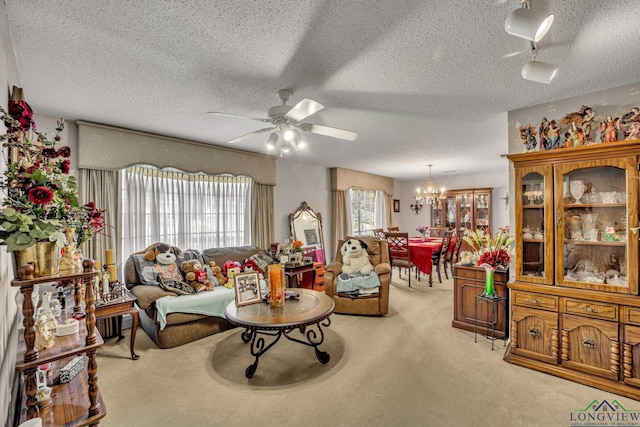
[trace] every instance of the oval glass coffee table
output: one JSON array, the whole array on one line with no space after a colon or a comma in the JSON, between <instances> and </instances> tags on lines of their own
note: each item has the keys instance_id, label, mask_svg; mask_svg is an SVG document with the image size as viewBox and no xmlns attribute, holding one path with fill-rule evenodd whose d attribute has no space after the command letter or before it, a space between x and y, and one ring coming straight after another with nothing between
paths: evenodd
<instances>
[{"instance_id":1,"label":"oval glass coffee table","mask_svg":"<svg viewBox=\"0 0 640 427\"><path fill-rule=\"evenodd\" d=\"M292 341L313 347L317 358L321 363L326 364L330 359L330 354L317 348L324 342L324 334L323 327L331 326L330 316L333 312L335 305L332 299L323 293L302 288L291 289L300 295L299 299L287 299L284 308L271 308L268 303L263 302L237 307L234 301L230 302L225 311L226 318L233 324L245 328L240 338L246 343L251 342L250 350L255 359L254 363L248 366L245 372L246 378L252 378L256 371L260 357L278 342L282 336Z\"/></svg>"}]
</instances>

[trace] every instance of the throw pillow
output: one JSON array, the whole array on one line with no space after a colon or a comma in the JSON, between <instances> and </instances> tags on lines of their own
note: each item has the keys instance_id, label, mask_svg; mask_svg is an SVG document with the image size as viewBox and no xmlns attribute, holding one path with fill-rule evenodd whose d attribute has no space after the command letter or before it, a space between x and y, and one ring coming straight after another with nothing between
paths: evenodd
<instances>
[{"instance_id":1,"label":"throw pillow","mask_svg":"<svg viewBox=\"0 0 640 427\"><path fill-rule=\"evenodd\" d=\"M278 262L278 260L274 259L269 253L262 249L261 251L249 257L248 260L254 261L260 270L265 274L266 274L269 265L273 264Z\"/></svg>"}]
</instances>

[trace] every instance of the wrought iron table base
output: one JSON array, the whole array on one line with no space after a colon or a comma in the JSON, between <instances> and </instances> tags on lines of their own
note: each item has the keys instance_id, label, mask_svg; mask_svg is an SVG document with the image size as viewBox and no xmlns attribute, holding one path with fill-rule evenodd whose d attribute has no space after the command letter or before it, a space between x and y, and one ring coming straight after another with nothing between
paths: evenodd
<instances>
[{"instance_id":1,"label":"wrought iron table base","mask_svg":"<svg viewBox=\"0 0 640 427\"><path fill-rule=\"evenodd\" d=\"M292 341L309 346L314 347L316 358L323 364L329 363L330 358L330 354L317 348L324 342L324 332L322 328L330 326L331 322L329 317L315 323L300 326L285 328L273 328L247 327L241 335L243 342L247 343L251 342L251 355L255 357L254 363L248 366L245 372L246 378L252 378L257 370L259 358L278 342L282 336ZM304 341L291 335L296 329L307 339ZM263 336L272 337L272 341L267 344ZM311 326L311 328L306 327Z\"/></svg>"}]
</instances>

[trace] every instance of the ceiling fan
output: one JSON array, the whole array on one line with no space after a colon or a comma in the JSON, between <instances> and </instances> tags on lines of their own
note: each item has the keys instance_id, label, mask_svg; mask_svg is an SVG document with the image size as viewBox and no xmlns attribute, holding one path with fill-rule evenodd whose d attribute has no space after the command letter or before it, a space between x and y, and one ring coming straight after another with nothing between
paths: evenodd
<instances>
[{"instance_id":1,"label":"ceiling fan","mask_svg":"<svg viewBox=\"0 0 640 427\"><path fill-rule=\"evenodd\" d=\"M287 90L279 90L278 96L282 104L269 108L266 118L262 118L219 112L208 112L214 115L254 120L272 124L272 126L257 130L230 140L226 143L234 144L259 133L272 132L267 141L267 149L274 150L279 144L281 156L292 148L297 151L301 149L306 145L297 129L307 132L341 139L353 142L359 134L352 131L320 125L300 122L324 108L322 104L310 99L305 98L293 106L285 105L292 93Z\"/></svg>"}]
</instances>

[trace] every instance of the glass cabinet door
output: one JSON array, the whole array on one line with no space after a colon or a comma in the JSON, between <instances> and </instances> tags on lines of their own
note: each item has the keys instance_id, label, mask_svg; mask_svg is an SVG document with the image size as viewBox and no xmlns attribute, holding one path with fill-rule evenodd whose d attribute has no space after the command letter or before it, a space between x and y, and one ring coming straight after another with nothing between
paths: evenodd
<instances>
[{"instance_id":1,"label":"glass cabinet door","mask_svg":"<svg viewBox=\"0 0 640 427\"><path fill-rule=\"evenodd\" d=\"M473 230L472 226L473 218L473 193L462 193L457 196L458 200L458 210L457 215L459 224L458 225L459 228L463 228L469 230Z\"/></svg>"},{"instance_id":2,"label":"glass cabinet door","mask_svg":"<svg viewBox=\"0 0 640 427\"><path fill-rule=\"evenodd\" d=\"M533 283L548 284L553 284L553 265L554 261L553 250L553 213L552 170L550 166L541 166L537 167L524 167L516 170L516 190L517 196L516 205L516 280Z\"/></svg>"},{"instance_id":3,"label":"glass cabinet door","mask_svg":"<svg viewBox=\"0 0 640 427\"><path fill-rule=\"evenodd\" d=\"M491 192L474 192L474 209L475 225L476 229L481 229L486 232L490 232L491 220L490 221L491 203Z\"/></svg>"},{"instance_id":4,"label":"glass cabinet door","mask_svg":"<svg viewBox=\"0 0 640 427\"><path fill-rule=\"evenodd\" d=\"M445 226L451 229L458 230L459 226L457 222L457 197L454 195L447 195L446 202L446 211Z\"/></svg>"},{"instance_id":5,"label":"glass cabinet door","mask_svg":"<svg viewBox=\"0 0 640 427\"><path fill-rule=\"evenodd\" d=\"M444 201L438 198L431 206L431 226L436 227L444 227L444 219L445 205Z\"/></svg>"},{"instance_id":6,"label":"glass cabinet door","mask_svg":"<svg viewBox=\"0 0 640 427\"><path fill-rule=\"evenodd\" d=\"M556 237L556 282L564 286L604 291L637 294L637 265L630 265L630 259L637 263L638 239L628 230L638 224L637 200L638 196L638 184L635 157L588 161L557 165L555 173Z\"/></svg>"}]
</instances>

